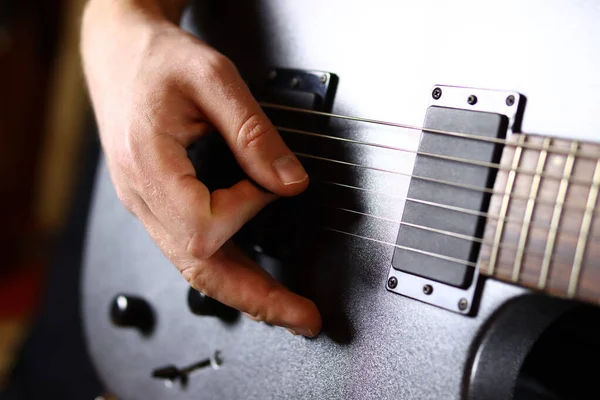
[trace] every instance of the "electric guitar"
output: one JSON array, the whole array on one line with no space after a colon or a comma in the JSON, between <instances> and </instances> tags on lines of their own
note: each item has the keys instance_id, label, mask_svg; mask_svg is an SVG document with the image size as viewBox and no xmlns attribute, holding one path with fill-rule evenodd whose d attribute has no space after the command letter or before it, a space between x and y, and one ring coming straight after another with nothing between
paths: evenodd
<instances>
[{"instance_id":1,"label":"electric guitar","mask_svg":"<svg viewBox=\"0 0 600 400\"><path fill-rule=\"evenodd\" d=\"M185 16L183 26L209 42L233 60L280 133L308 170L312 183L304 194L272 203L234 237L239 246L282 283L315 301L323 316L323 331L315 340L294 336L281 329L253 321L191 288L151 240L141 224L118 201L104 162L100 163L89 222L82 289L84 321L88 347L98 371L110 391L121 399L575 399L597 397L595 383L600 368L590 361L600 354L600 211L598 204L600 181L600 5L590 1L422 1L418 2L289 0L242 2L219 0L196 4ZM245 178L217 132L191 146L188 153L201 180L214 190Z\"/></svg>"}]
</instances>

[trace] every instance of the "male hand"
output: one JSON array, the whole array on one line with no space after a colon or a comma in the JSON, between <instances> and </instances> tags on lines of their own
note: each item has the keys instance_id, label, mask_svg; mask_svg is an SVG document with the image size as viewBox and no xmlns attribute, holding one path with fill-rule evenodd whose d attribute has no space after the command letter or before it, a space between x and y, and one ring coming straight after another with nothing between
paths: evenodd
<instances>
[{"instance_id":1,"label":"male hand","mask_svg":"<svg viewBox=\"0 0 600 400\"><path fill-rule=\"evenodd\" d=\"M285 327L300 335L315 336L321 328L320 315L314 303L287 290L232 245L230 238L260 210L279 196L292 196L301 193L308 186L308 176L298 160L284 143L249 91L233 64L225 57L176 25L178 12L167 6L175 0L91 0L84 15L81 47L85 73L109 170L119 198L128 210L140 219L154 241L194 288L219 301L248 314L255 319ZM185 149L214 127L221 133L241 166L250 177L274 194L265 193L246 179L230 188L211 192L197 178Z\"/></svg>"}]
</instances>

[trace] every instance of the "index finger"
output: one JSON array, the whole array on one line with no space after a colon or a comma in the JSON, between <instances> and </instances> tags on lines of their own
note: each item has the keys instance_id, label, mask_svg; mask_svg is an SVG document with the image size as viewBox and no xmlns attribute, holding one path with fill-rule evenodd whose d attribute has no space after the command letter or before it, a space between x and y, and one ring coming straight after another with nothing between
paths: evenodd
<instances>
[{"instance_id":1,"label":"index finger","mask_svg":"<svg viewBox=\"0 0 600 400\"><path fill-rule=\"evenodd\" d=\"M255 319L279 326L285 327L297 334L309 337L313 337L321 331L321 316L313 301L293 293L275 280L264 270L251 260L229 241L209 259L192 266L182 273L194 288L198 289L208 296L252 316Z\"/></svg>"}]
</instances>

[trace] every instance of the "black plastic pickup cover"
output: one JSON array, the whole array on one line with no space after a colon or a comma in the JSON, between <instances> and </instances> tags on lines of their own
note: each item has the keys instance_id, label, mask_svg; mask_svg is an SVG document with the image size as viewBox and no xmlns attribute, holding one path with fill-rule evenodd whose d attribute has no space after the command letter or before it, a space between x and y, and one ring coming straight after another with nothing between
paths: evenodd
<instances>
[{"instance_id":1,"label":"black plastic pickup cover","mask_svg":"<svg viewBox=\"0 0 600 400\"><path fill-rule=\"evenodd\" d=\"M456 234L482 238L485 221L484 217L440 207L407 200L397 239L397 245L443 256L441 258L396 247L391 265L396 269L458 287L468 287L472 279L474 268L465 263L459 263L442 258L448 257L476 263L481 243L452 235ZM504 138L507 130L507 120L505 116L489 113L439 107L430 107L426 113L424 128L495 138ZM412 175L483 188L492 188L498 169L418 154ZM467 138L428 132L424 130L418 151L468 160L496 163L500 161L502 144ZM420 179L412 177L407 198L483 212L488 212L490 193ZM430 228L445 232L441 233L422 228Z\"/></svg>"}]
</instances>

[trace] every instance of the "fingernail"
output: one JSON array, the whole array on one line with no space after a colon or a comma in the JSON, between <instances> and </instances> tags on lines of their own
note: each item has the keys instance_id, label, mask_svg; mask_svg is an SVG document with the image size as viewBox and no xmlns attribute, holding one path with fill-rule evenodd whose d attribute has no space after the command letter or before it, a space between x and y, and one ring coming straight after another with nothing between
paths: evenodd
<instances>
[{"instance_id":1,"label":"fingernail","mask_svg":"<svg viewBox=\"0 0 600 400\"><path fill-rule=\"evenodd\" d=\"M304 329L305 328L296 328L294 329L290 328L286 328L288 331L294 335L300 335L308 337L312 337L314 336L313 331L308 328Z\"/></svg>"},{"instance_id":2,"label":"fingernail","mask_svg":"<svg viewBox=\"0 0 600 400\"><path fill-rule=\"evenodd\" d=\"M290 155L282 157L275 161L273 165L279 177L284 185L290 185L303 182L308 178L308 176L305 170L295 158Z\"/></svg>"}]
</instances>

